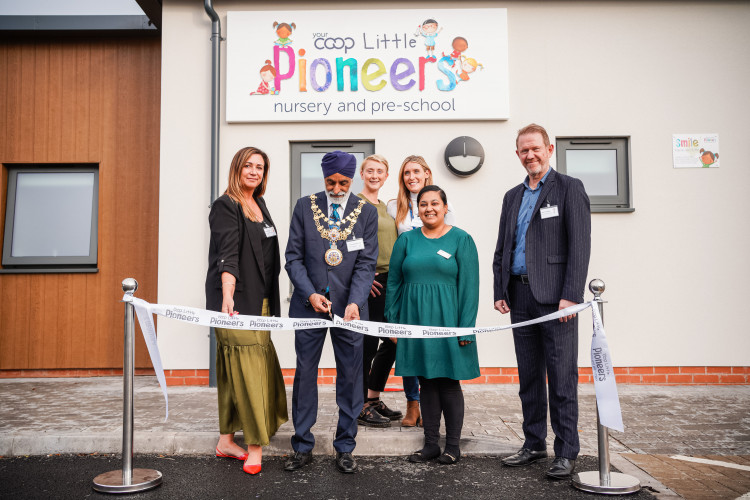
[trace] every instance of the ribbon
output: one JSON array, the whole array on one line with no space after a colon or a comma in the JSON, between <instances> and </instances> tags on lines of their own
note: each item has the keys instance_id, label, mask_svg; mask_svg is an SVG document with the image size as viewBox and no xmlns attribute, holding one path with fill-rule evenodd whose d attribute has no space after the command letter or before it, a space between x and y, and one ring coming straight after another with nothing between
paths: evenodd
<instances>
[{"instance_id":1,"label":"ribbon","mask_svg":"<svg viewBox=\"0 0 750 500\"><path fill-rule=\"evenodd\" d=\"M600 423L606 427L624 432L621 410L612 361L598 305L593 300L591 304L593 323L593 331L591 345L591 364L594 381L597 405Z\"/></svg>"},{"instance_id":2,"label":"ribbon","mask_svg":"<svg viewBox=\"0 0 750 500\"><path fill-rule=\"evenodd\" d=\"M165 401L165 422L168 417L168 397L165 377L160 354L158 347L155 327L153 319L152 305L145 301L126 293L122 301L131 303L135 310L141 329L158 381L163 393Z\"/></svg>"},{"instance_id":3,"label":"ribbon","mask_svg":"<svg viewBox=\"0 0 750 500\"><path fill-rule=\"evenodd\" d=\"M578 304L535 319L513 324L488 327L460 328L435 327L354 320L346 322L335 314L332 320L320 318L291 318L243 315L231 315L208 310L183 306L152 304L127 294L122 301L131 302L135 308L156 374L167 402L166 385L153 322L153 314L197 325L219 328L245 330L266 330L271 331L339 327L367 335L383 337L426 339L431 338L445 338L497 332L550 321L581 312L588 308L592 309L594 329L591 347L592 369L601 425L623 432L621 412L611 358L603 326L596 301Z\"/></svg>"}]
</instances>

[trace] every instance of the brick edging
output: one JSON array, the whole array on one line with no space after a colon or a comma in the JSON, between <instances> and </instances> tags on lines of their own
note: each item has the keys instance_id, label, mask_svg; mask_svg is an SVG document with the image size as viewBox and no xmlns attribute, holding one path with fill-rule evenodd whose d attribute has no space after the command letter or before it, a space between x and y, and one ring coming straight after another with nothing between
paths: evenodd
<instances>
[{"instance_id":1,"label":"brick edging","mask_svg":"<svg viewBox=\"0 0 750 500\"><path fill-rule=\"evenodd\" d=\"M648 385L750 385L750 366L651 366L649 367L615 367L617 384ZM111 376L122 376L122 369L72 369L34 370L0 370L0 379L17 378L88 377ZM518 369L511 367L485 367L480 369L481 375L474 379L462 382L466 384L495 384L518 383ZM185 370L165 370L167 385L207 386L209 382L208 369L189 369ZM335 384L336 374L335 368L321 368L318 372L318 384L323 385ZM579 383L593 383L592 371L590 367L581 367L579 371ZM292 385L294 377L295 369L282 369L285 385ZM393 370L387 384L392 387L401 387L401 377L393 376ZM154 375L154 369L135 369L136 375Z\"/></svg>"}]
</instances>

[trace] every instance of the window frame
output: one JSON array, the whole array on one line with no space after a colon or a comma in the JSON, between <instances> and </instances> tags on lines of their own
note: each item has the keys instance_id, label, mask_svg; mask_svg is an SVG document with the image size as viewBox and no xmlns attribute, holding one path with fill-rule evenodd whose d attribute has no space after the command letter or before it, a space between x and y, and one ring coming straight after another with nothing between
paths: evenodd
<instances>
[{"instance_id":1,"label":"window frame","mask_svg":"<svg viewBox=\"0 0 750 500\"><path fill-rule=\"evenodd\" d=\"M567 174L567 166L566 151L571 150L594 150L615 149L616 153L617 179L617 195L589 195L592 213L614 213L619 212L626 213L633 212L632 191L630 140L630 136L556 136L556 148L557 168L562 173Z\"/></svg>"},{"instance_id":2,"label":"window frame","mask_svg":"<svg viewBox=\"0 0 750 500\"><path fill-rule=\"evenodd\" d=\"M73 273L98 272L98 263L99 165L88 163L42 164L38 163L28 164L2 164L7 175L6 200L6 207L3 221L4 227L3 235L2 266L0 273ZM11 256L17 194L17 179L19 173L94 173L92 199L91 226L89 248L89 254L85 256L37 256L15 257Z\"/></svg>"}]
</instances>

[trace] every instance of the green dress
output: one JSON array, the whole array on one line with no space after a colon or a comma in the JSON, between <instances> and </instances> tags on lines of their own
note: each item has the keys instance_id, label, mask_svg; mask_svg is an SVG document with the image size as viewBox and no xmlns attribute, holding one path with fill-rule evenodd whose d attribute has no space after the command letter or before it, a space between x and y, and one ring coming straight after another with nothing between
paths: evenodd
<instances>
[{"instance_id":1,"label":"green dress","mask_svg":"<svg viewBox=\"0 0 750 500\"><path fill-rule=\"evenodd\" d=\"M447 233L439 238L431 239L424 236L420 228L401 234L394 245L389 267L385 311L387 320L393 323L430 326L453 327L474 327L478 309L479 287L478 255L474 241L468 233L453 226ZM465 337L418 339L402 338L398 340L395 373L400 376L421 376L427 378L445 377L457 380L474 379L480 375L475 335ZM459 346L459 340L471 340L471 345Z\"/></svg>"},{"instance_id":2,"label":"green dress","mask_svg":"<svg viewBox=\"0 0 750 500\"><path fill-rule=\"evenodd\" d=\"M269 445L270 439L282 424L288 421L286 394L283 377L275 349L269 331L239 330L216 328L217 351L216 368L220 434L231 434L242 429L245 444L265 446ZM262 316L270 316L268 299L263 299Z\"/></svg>"}]
</instances>

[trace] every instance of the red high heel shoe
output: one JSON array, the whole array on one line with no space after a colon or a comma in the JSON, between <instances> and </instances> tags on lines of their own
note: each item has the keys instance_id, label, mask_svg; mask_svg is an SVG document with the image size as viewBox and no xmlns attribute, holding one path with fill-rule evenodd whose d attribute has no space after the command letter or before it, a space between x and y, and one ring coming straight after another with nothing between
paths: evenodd
<instances>
[{"instance_id":1,"label":"red high heel shoe","mask_svg":"<svg viewBox=\"0 0 750 500\"><path fill-rule=\"evenodd\" d=\"M223 458L229 458L236 459L244 461L248 458L248 453L246 453L240 456L227 455L219 451L217 446L216 450L216 457Z\"/></svg>"},{"instance_id":2,"label":"red high heel shoe","mask_svg":"<svg viewBox=\"0 0 750 500\"><path fill-rule=\"evenodd\" d=\"M253 475L257 474L261 472L261 464L257 464L253 465L245 463L243 466L243 471L246 473Z\"/></svg>"}]
</instances>

